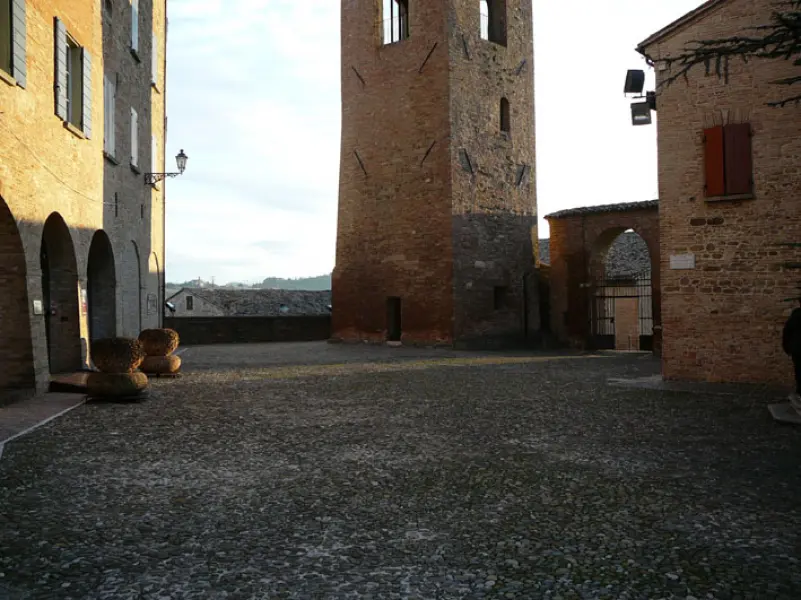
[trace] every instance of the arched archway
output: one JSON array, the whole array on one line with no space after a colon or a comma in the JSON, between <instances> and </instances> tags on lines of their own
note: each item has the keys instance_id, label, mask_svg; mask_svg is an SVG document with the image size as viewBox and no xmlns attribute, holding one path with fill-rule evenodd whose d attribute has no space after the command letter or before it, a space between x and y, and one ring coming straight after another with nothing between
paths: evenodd
<instances>
[{"instance_id":1,"label":"arched archway","mask_svg":"<svg viewBox=\"0 0 801 600\"><path fill-rule=\"evenodd\" d=\"M51 373L65 373L79 370L82 365L79 308L78 272L73 243L68 227L59 213L52 213L45 222L40 251L40 263L42 275L42 289L49 365Z\"/></svg>"},{"instance_id":2,"label":"arched archway","mask_svg":"<svg viewBox=\"0 0 801 600\"><path fill-rule=\"evenodd\" d=\"M89 250L87 276L89 324L89 334L90 340L112 337L116 335L116 272L111 244L107 234L100 229L94 234Z\"/></svg>"},{"instance_id":3,"label":"arched archway","mask_svg":"<svg viewBox=\"0 0 801 600\"><path fill-rule=\"evenodd\" d=\"M26 267L24 251L16 222L4 200L0 197L0 287L4 290L0 294L0 363L0 391L5 390L34 388L35 382L28 302Z\"/></svg>"},{"instance_id":4,"label":"arched archway","mask_svg":"<svg viewBox=\"0 0 801 600\"><path fill-rule=\"evenodd\" d=\"M141 277L141 266L139 249L135 241L130 241L124 250L123 275L122 279L123 291L121 297L122 301L123 329L124 335L130 337L137 337L142 330L141 297L142 282Z\"/></svg>"},{"instance_id":5,"label":"arched archway","mask_svg":"<svg viewBox=\"0 0 801 600\"><path fill-rule=\"evenodd\" d=\"M595 348L622 350L653 350L654 320L654 298L652 282L652 275L659 265L653 265L652 254L645 239L634 230L619 226L607 229L600 234L591 247L590 266L590 305L591 343Z\"/></svg>"}]
</instances>

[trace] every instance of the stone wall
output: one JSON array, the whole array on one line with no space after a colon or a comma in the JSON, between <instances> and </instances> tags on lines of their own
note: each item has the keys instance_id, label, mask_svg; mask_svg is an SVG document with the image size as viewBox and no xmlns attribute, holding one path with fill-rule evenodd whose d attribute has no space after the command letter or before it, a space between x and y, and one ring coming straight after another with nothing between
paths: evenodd
<instances>
[{"instance_id":1,"label":"stone wall","mask_svg":"<svg viewBox=\"0 0 801 600\"><path fill-rule=\"evenodd\" d=\"M14 218L24 254L27 295L24 311L21 303L13 305L15 322L30 322L29 343L16 336L3 344L13 344L19 357L32 356L32 367L38 389L45 389L51 369L73 368L88 364L89 311L83 311L82 290L86 290L89 246L97 230L107 231L113 248L118 276L125 246L135 240L146 252L154 251L162 255L163 200L151 201L161 193L145 187L125 162L114 169L127 168L131 178L126 185L113 183L112 170L103 166L104 113L103 76L105 68L103 2L96 0L41 0L25 3L26 43L25 78L15 80L10 73L0 73L0 105L4 110L0 123L0 196ZM71 251L62 246L56 252L73 256L74 268L68 273L72 281L59 284L62 304L77 308L63 322L60 315L51 320L51 341L64 336L70 338L65 347L80 349L77 366L73 358L48 364L46 314L34 314L33 303L44 299L40 253L45 222L51 215L64 221ZM55 94L54 18L63 23L66 34L85 50L92 67L86 72L88 128L67 127L56 113ZM154 130L163 142L163 96L152 95L149 78L151 32L154 27L164 42L164 0L140 0L141 63L118 67L131 75L127 85L121 87L117 105L118 144L122 149L124 130L128 127L130 97L137 96L143 103L141 113L146 116L156 106L161 108ZM121 60L131 35L122 30L131 23L130 2L112 2L113 12L108 22L120 25L115 34ZM120 281L116 282L117 319L133 305L137 305L140 295L121 294ZM142 131L142 148L150 151L149 131ZM142 219L141 204L148 210ZM57 264L63 256L51 256Z\"/></svg>"},{"instance_id":2,"label":"stone wall","mask_svg":"<svg viewBox=\"0 0 801 600\"><path fill-rule=\"evenodd\" d=\"M534 65L532 4L530 0L508 0L497 5L500 10L505 3L507 28L506 45L480 38L479 2L471 0L458 0L452 3L449 24L451 147L452 170L454 335L458 341L508 342L539 330L538 294L534 268L534 245L537 240L534 109ZM509 131L503 131L501 121L501 99L507 99L510 110Z\"/></svg>"},{"instance_id":3,"label":"stone wall","mask_svg":"<svg viewBox=\"0 0 801 600\"><path fill-rule=\"evenodd\" d=\"M690 72L688 78L660 90L658 123L663 343L663 375L668 379L746 382L789 382L793 376L790 362L782 353L780 341L781 328L793 304L782 300L795 295L799 275L780 266L787 260L800 260L794 251L779 248L775 244L801 241L801 122L796 105L777 110L766 105L793 91L770 83L776 79L799 74L790 61L730 61L728 82L706 74L703 65ZM713 201L705 199L704 128L730 123L749 123L752 134L753 196ZM656 61L676 54L691 40L727 37L769 22L773 4L748 0L732 0L715 5L694 20L644 49ZM671 256L694 254L694 269L671 269ZM670 73L657 62L657 81L663 81Z\"/></svg>"},{"instance_id":4,"label":"stone wall","mask_svg":"<svg viewBox=\"0 0 801 600\"><path fill-rule=\"evenodd\" d=\"M399 297L402 305L402 341L409 343L448 343L498 337L523 337L525 325L538 329L537 294L532 292L525 315L523 281L534 270L532 239L536 240L536 209L534 167L533 50L530 0L509 0L507 9L509 32L507 48L479 38L479 2L464 0L412 1L410 7L410 38L388 45L381 44L380 3L373 0L342 1L342 79L343 111L337 256L333 279L333 336L338 339L380 341L387 338L388 298ZM505 96L511 104L511 133L500 132L500 102ZM496 288L504 288L501 309L495 309Z\"/></svg>"},{"instance_id":5,"label":"stone wall","mask_svg":"<svg viewBox=\"0 0 801 600\"><path fill-rule=\"evenodd\" d=\"M328 340L331 332L331 316L309 317L199 317L191 318L181 317L164 317L164 327L174 329L180 334L181 346L230 343L251 343L313 341Z\"/></svg>"}]
</instances>

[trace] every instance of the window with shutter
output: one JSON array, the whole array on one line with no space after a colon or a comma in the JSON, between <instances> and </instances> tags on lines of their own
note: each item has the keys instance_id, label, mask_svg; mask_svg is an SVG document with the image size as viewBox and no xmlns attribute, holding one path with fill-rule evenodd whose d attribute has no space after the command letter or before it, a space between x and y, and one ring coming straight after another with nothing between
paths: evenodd
<instances>
[{"instance_id":1,"label":"window with shutter","mask_svg":"<svg viewBox=\"0 0 801 600\"><path fill-rule=\"evenodd\" d=\"M135 52L139 51L139 0L131 0L131 49Z\"/></svg>"},{"instance_id":2,"label":"window with shutter","mask_svg":"<svg viewBox=\"0 0 801 600\"><path fill-rule=\"evenodd\" d=\"M7 0L0 0L0 68L8 74L12 74L12 20L11 3Z\"/></svg>"},{"instance_id":3,"label":"window with shutter","mask_svg":"<svg viewBox=\"0 0 801 600\"><path fill-rule=\"evenodd\" d=\"M82 49L71 37L67 36L66 47L66 121L78 128L83 128L83 116L84 82L82 53Z\"/></svg>"},{"instance_id":4,"label":"window with shutter","mask_svg":"<svg viewBox=\"0 0 801 600\"><path fill-rule=\"evenodd\" d=\"M104 76L104 150L109 156L114 157L116 148L115 121L116 91L115 77Z\"/></svg>"},{"instance_id":5,"label":"window with shutter","mask_svg":"<svg viewBox=\"0 0 801 600\"><path fill-rule=\"evenodd\" d=\"M134 167L138 167L138 154L139 150L138 145L138 114L135 109L131 108L131 163Z\"/></svg>"},{"instance_id":6,"label":"window with shutter","mask_svg":"<svg viewBox=\"0 0 801 600\"><path fill-rule=\"evenodd\" d=\"M20 87L26 87L27 74L26 55L26 39L27 35L26 4L25 0L0 0L0 69L13 76Z\"/></svg>"},{"instance_id":7,"label":"window with shutter","mask_svg":"<svg viewBox=\"0 0 801 600\"><path fill-rule=\"evenodd\" d=\"M158 83L158 40L154 32L152 39L151 62L151 83L156 87Z\"/></svg>"},{"instance_id":8,"label":"window with shutter","mask_svg":"<svg viewBox=\"0 0 801 600\"><path fill-rule=\"evenodd\" d=\"M705 197L710 198L750 194L753 192L752 175L751 129L749 123L742 123L715 127L704 130L705 190Z\"/></svg>"}]
</instances>

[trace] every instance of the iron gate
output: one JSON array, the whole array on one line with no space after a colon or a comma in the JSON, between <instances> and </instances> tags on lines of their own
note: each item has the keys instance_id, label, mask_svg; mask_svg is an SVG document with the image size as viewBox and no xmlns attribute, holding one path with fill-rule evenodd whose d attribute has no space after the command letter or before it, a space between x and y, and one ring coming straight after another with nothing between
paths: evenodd
<instances>
[{"instance_id":1,"label":"iron gate","mask_svg":"<svg viewBox=\"0 0 801 600\"><path fill-rule=\"evenodd\" d=\"M652 286L650 272L627 280L613 280L605 281L592 288L592 296L590 306L590 328L593 344L596 349L615 349L619 347L618 336L623 328L616 321L618 314L618 302L622 299L636 299L636 325L629 322L629 328L636 327L636 350L653 351L653 319Z\"/></svg>"}]
</instances>

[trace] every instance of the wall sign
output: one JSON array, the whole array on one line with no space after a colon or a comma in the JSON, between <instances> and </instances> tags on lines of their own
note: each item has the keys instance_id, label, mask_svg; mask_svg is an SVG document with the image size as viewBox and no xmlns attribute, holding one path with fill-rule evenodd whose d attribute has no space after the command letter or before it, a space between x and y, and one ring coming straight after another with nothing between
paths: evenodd
<instances>
[{"instance_id":1,"label":"wall sign","mask_svg":"<svg viewBox=\"0 0 801 600\"><path fill-rule=\"evenodd\" d=\"M43 308L43 304L42 300L33 300L33 309L34 315L43 315L44 312Z\"/></svg>"},{"instance_id":2,"label":"wall sign","mask_svg":"<svg viewBox=\"0 0 801 600\"><path fill-rule=\"evenodd\" d=\"M688 253L689 254L670 255L670 270L690 270L696 268L696 264L695 255Z\"/></svg>"}]
</instances>

